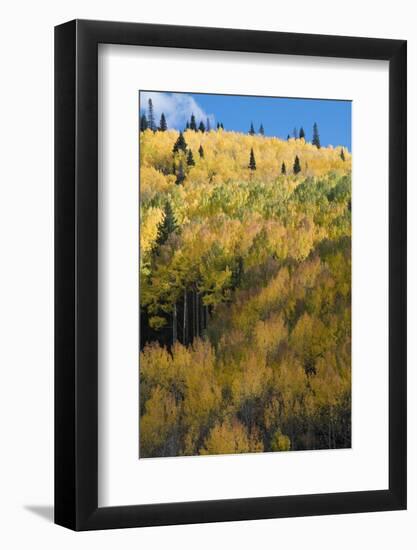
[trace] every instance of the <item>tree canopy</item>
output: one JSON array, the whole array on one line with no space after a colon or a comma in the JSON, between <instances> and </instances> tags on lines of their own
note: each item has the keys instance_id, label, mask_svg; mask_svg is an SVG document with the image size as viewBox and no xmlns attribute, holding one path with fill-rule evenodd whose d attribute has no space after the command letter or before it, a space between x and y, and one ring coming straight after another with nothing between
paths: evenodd
<instances>
[{"instance_id":1,"label":"tree canopy","mask_svg":"<svg viewBox=\"0 0 417 550\"><path fill-rule=\"evenodd\" d=\"M315 146L319 149L321 147L319 134L318 127L317 123L314 123L313 128L313 135L312 144Z\"/></svg>"},{"instance_id":2,"label":"tree canopy","mask_svg":"<svg viewBox=\"0 0 417 550\"><path fill-rule=\"evenodd\" d=\"M254 152L252 147L250 151L249 167L252 171L256 170L256 164Z\"/></svg>"},{"instance_id":3,"label":"tree canopy","mask_svg":"<svg viewBox=\"0 0 417 550\"><path fill-rule=\"evenodd\" d=\"M148 128L154 131L156 130L156 126L154 112L152 100L153 99L149 98L148 103L148 115L147 120L148 124Z\"/></svg>"},{"instance_id":4,"label":"tree canopy","mask_svg":"<svg viewBox=\"0 0 417 550\"><path fill-rule=\"evenodd\" d=\"M300 160L298 156L299 155L296 155L293 166L293 170L294 174L299 174L297 173L301 172L301 167Z\"/></svg>"},{"instance_id":5,"label":"tree canopy","mask_svg":"<svg viewBox=\"0 0 417 550\"><path fill-rule=\"evenodd\" d=\"M173 149L173 153L177 153L180 151L186 152L187 148L187 144L185 140L184 136L182 132L180 132L178 137L174 144Z\"/></svg>"},{"instance_id":6,"label":"tree canopy","mask_svg":"<svg viewBox=\"0 0 417 550\"><path fill-rule=\"evenodd\" d=\"M160 119L159 128L157 128L161 131L166 131L167 129L167 124L166 119L164 113L162 113Z\"/></svg>"},{"instance_id":7,"label":"tree canopy","mask_svg":"<svg viewBox=\"0 0 417 550\"><path fill-rule=\"evenodd\" d=\"M351 155L346 147L318 147L302 138L283 140L269 136L225 131L219 127L219 131L171 130L156 132L147 127L140 131L140 457L256 452L280 452L351 447ZM297 159L301 171L294 171Z\"/></svg>"}]
</instances>

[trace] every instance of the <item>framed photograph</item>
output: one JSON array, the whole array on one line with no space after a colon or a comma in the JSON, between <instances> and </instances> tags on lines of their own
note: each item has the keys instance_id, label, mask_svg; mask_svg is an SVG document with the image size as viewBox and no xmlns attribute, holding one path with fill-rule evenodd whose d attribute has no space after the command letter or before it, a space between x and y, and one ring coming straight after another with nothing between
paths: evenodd
<instances>
[{"instance_id":1,"label":"framed photograph","mask_svg":"<svg viewBox=\"0 0 417 550\"><path fill-rule=\"evenodd\" d=\"M55 28L55 522L75 530L86 530L406 509L406 41L394 40L76 20Z\"/></svg>"}]
</instances>

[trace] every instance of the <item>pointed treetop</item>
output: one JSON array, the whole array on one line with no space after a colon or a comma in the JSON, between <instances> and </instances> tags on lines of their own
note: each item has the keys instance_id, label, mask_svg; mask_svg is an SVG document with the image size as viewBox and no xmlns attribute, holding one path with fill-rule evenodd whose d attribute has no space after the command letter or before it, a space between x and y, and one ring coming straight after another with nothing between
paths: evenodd
<instances>
[{"instance_id":1,"label":"pointed treetop","mask_svg":"<svg viewBox=\"0 0 417 550\"><path fill-rule=\"evenodd\" d=\"M262 122L259 129L259 134L263 136L264 134L264 128Z\"/></svg>"},{"instance_id":2,"label":"pointed treetop","mask_svg":"<svg viewBox=\"0 0 417 550\"><path fill-rule=\"evenodd\" d=\"M156 131L156 126L154 114L152 99L150 98L149 97L148 104L148 126L152 131Z\"/></svg>"},{"instance_id":3,"label":"pointed treetop","mask_svg":"<svg viewBox=\"0 0 417 550\"><path fill-rule=\"evenodd\" d=\"M194 158L193 157L192 150L190 149L188 150L187 161L187 165L190 166L194 166L195 164Z\"/></svg>"},{"instance_id":4,"label":"pointed treetop","mask_svg":"<svg viewBox=\"0 0 417 550\"><path fill-rule=\"evenodd\" d=\"M173 147L173 153L176 153L180 151L186 152L187 146L183 133L180 131L179 135Z\"/></svg>"},{"instance_id":5,"label":"pointed treetop","mask_svg":"<svg viewBox=\"0 0 417 550\"><path fill-rule=\"evenodd\" d=\"M191 130L197 131L197 126L195 116L196 115L192 114L191 113L190 124L189 126Z\"/></svg>"},{"instance_id":6,"label":"pointed treetop","mask_svg":"<svg viewBox=\"0 0 417 550\"><path fill-rule=\"evenodd\" d=\"M163 245L168 239L171 233L173 233L178 227L178 225L170 202L166 201L164 208L163 217L161 221L158 226L157 233L156 244L159 246Z\"/></svg>"},{"instance_id":7,"label":"pointed treetop","mask_svg":"<svg viewBox=\"0 0 417 550\"><path fill-rule=\"evenodd\" d=\"M159 127L159 131L166 131L167 129L167 124L166 119L164 113L162 113L160 119Z\"/></svg>"},{"instance_id":8,"label":"pointed treetop","mask_svg":"<svg viewBox=\"0 0 417 550\"><path fill-rule=\"evenodd\" d=\"M299 133L299 137L300 139L304 138L305 140L305 132L303 128L304 127L301 127Z\"/></svg>"},{"instance_id":9,"label":"pointed treetop","mask_svg":"<svg viewBox=\"0 0 417 550\"><path fill-rule=\"evenodd\" d=\"M285 162L282 162L281 169L281 173L282 175L286 175L286 167Z\"/></svg>"},{"instance_id":10,"label":"pointed treetop","mask_svg":"<svg viewBox=\"0 0 417 550\"><path fill-rule=\"evenodd\" d=\"M249 163L248 168L253 171L256 170L256 163L253 148L251 148L250 155Z\"/></svg>"},{"instance_id":11,"label":"pointed treetop","mask_svg":"<svg viewBox=\"0 0 417 550\"><path fill-rule=\"evenodd\" d=\"M298 174L300 171L301 173L301 167L300 160L297 154L294 161L293 169L293 173L296 174Z\"/></svg>"},{"instance_id":12,"label":"pointed treetop","mask_svg":"<svg viewBox=\"0 0 417 550\"><path fill-rule=\"evenodd\" d=\"M254 126L252 122L251 123L250 128L248 133L251 135L254 135L255 133Z\"/></svg>"},{"instance_id":13,"label":"pointed treetop","mask_svg":"<svg viewBox=\"0 0 417 550\"><path fill-rule=\"evenodd\" d=\"M198 128L200 132L204 133L206 128L205 127L205 126L203 122L204 121L200 121L199 127Z\"/></svg>"},{"instance_id":14,"label":"pointed treetop","mask_svg":"<svg viewBox=\"0 0 417 550\"><path fill-rule=\"evenodd\" d=\"M313 128L313 135L312 144L316 146L319 150L321 146L317 123L314 123Z\"/></svg>"},{"instance_id":15,"label":"pointed treetop","mask_svg":"<svg viewBox=\"0 0 417 550\"><path fill-rule=\"evenodd\" d=\"M343 147L341 148L340 157L342 161L345 161L345 156Z\"/></svg>"},{"instance_id":16,"label":"pointed treetop","mask_svg":"<svg viewBox=\"0 0 417 550\"><path fill-rule=\"evenodd\" d=\"M204 158L204 150L201 144L200 145L200 146L198 150L200 158Z\"/></svg>"}]
</instances>

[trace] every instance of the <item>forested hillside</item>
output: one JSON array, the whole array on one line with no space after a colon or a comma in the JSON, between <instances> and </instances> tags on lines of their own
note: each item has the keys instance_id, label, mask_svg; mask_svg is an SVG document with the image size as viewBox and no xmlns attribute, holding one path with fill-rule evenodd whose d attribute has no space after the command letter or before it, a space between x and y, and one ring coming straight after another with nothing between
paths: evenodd
<instances>
[{"instance_id":1,"label":"forested hillside","mask_svg":"<svg viewBox=\"0 0 417 550\"><path fill-rule=\"evenodd\" d=\"M351 156L347 149L326 147L306 142L303 137L285 140L259 135L193 128L180 133L163 127L160 132L145 128L140 133L140 300L141 322L140 381L140 457L335 448L350 447L351 365Z\"/></svg>"}]
</instances>

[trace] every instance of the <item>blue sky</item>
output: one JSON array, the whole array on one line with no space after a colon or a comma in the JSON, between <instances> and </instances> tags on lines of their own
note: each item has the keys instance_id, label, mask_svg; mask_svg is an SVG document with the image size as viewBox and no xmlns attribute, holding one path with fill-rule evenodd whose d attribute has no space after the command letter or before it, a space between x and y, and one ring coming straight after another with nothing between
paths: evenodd
<instances>
[{"instance_id":1,"label":"blue sky","mask_svg":"<svg viewBox=\"0 0 417 550\"><path fill-rule=\"evenodd\" d=\"M266 136L275 136L286 139L288 134L292 135L294 126L298 131L302 125L306 134L306 139L311 141L313 124L317 122L322 146L332 145L336 146L341 145L351 150L351 101L244 96L161 92L140 92L140 107L146 110L148 99L152 98L157 122L164 111L169 127L182 130L193 112L199 124L200 118L205 123L207 117L214 127L219 121L224 124L225 129L247 133L252 121L257 132L262 122Z\"/></svg>"}]
</instances>

